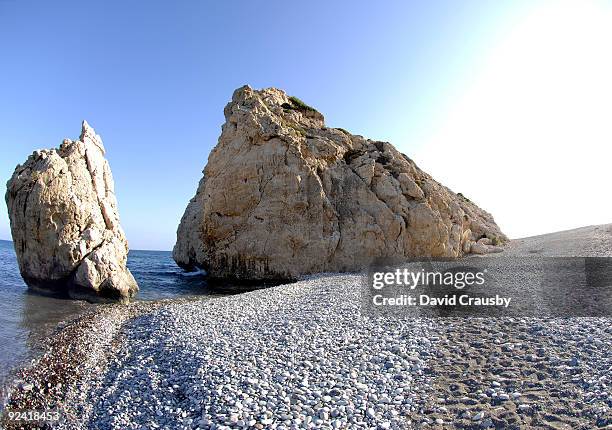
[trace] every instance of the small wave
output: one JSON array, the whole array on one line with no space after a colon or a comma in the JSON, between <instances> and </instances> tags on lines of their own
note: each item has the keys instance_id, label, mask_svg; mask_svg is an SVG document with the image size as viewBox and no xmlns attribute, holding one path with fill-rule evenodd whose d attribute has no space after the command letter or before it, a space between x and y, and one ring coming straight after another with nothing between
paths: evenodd
<instances>
[{"instance_id":1,"label":"small wave","mask_svg":"<svg viewBox=\"0 0 612 430\"><path fill-rule=\"evenodd\" d=\"M206 276L207 272L205 270L201 269L199 269L199 270L191 272L181 272L180 275L182 276L189 277L202 276Z\"/></svg>"}]
</instances>

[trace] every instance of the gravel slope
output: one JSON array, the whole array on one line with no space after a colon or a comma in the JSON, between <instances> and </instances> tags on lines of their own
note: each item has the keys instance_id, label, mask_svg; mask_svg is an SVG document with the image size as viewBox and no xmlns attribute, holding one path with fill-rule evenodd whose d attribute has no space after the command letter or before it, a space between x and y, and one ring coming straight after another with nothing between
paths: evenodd
<instances>
[{"instance_id":1,"label":"gravel slope","mask_svg":"<svg viewBox=\"0 0 612 430\"><path fill-rule=\"evenodd\" d=\"M522 256L537 255L555 257L571 257L575 256L588 257L595 257L599 256L608 257L612 257L612 224L589 226L565 231L518 239L513 239L506 247L504 253L499 255L516 256Z\"/></svg>"},{"instance_id":2,"label":"gravel slope","mask_svg":"<svg viewBox=\"0 0 612 430\"><path fill-rule=\"evenodd\" d=\"M612 332L608 318L483 318L426 318L403 320L361 314L360 297L366 281L359 275L326 274L309 278L297 283L222 298L160 303L146 309L135 304L128 318L119 319L113 327L104 326L106 355L100 356L99 334L82 329L75 344L73 350L86 352L95 346L97 364L91 360L75 364L66 359L65 373L76 367L87 377L66 378L60 387L45 380L44 362L23 372L23 381L14 393L9 408L62 406L66 420L55 427L100 429L175 428L475 428L594 428L612 425L610 384ZM612 255L612 224L513 241L501 258L522 255ZM58 357L59 346L44 357Z\"/></svg>"}]
</instances>

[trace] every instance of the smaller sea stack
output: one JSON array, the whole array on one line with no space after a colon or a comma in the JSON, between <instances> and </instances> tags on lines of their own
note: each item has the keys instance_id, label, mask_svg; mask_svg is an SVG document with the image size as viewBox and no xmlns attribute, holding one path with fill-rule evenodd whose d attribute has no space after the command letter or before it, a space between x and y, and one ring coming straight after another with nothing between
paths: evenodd
<instances>
[{"instance_id":1,"label":"smaller sea stack","mask_svg":"<svg viewBox=\"0 0 612 430\"><path fill-rule=\"evenodd\" d=\"M49 292L67 294L72 298L93 301L127 301L138 292L137 283L126 266L128 249L128 244L120 224L112 176L100 136L84 121L79 140L73 141L66 138L58 149L35 151L24 164L17 166L13 175L7 184L6 201L8 209L13 240L21 274L30 288Z\"/></svg>"}]
</instances>

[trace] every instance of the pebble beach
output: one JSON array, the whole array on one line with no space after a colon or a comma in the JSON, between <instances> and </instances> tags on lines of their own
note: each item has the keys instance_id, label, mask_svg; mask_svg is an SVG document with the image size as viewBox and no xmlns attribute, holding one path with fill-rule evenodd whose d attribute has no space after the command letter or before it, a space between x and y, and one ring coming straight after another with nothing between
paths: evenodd
<instances>
[{"instance_id":1,"label":"pebble beach","mask_svg":"<svg viewBox=\"0 0 612 430\"><path fill-rule=\"evenodd\" d=\"M361 293L366 284L362 274L321 274L294 283L230 296L102 306L64 327L51 339L49 350L30 367L20 371L4 414L6 428L29 428L20 423L6 421L6 411L29 409L58 409L62 414L59 422L38 423L43 427L107 429L352 428L404 429L409 428L503 428L592 429L612 426L610 385L612 330L607 318L415 318L406 320L366 314L361 309ZM596 255L610 255L610 225L576 232L573 241L602 239ZM554 254L554 240L540 238L515 242L506 251L506 255L523 255L533 246Z\"/></svg>"}]
</instances>

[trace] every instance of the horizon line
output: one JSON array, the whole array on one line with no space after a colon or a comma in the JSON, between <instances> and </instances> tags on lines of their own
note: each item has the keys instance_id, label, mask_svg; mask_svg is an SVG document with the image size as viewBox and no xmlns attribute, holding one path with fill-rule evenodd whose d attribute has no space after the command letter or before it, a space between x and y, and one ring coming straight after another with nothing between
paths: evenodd
<instances>
[{"instance_id":1,"label":"horizon line","mask_svg":"<svg viewBox=\"0 0 612 430\"><path fill-rule=\"evenodd\" d=\"M135 249L130 248L128 251L144 251L163 252L172 252L171 248L170 250L151 249L139 249L133 248ZM13 240L11 239L4 239L0 238L0 241L9 242L11 242L12 244Z\"/></svg>"}]
</instances>

